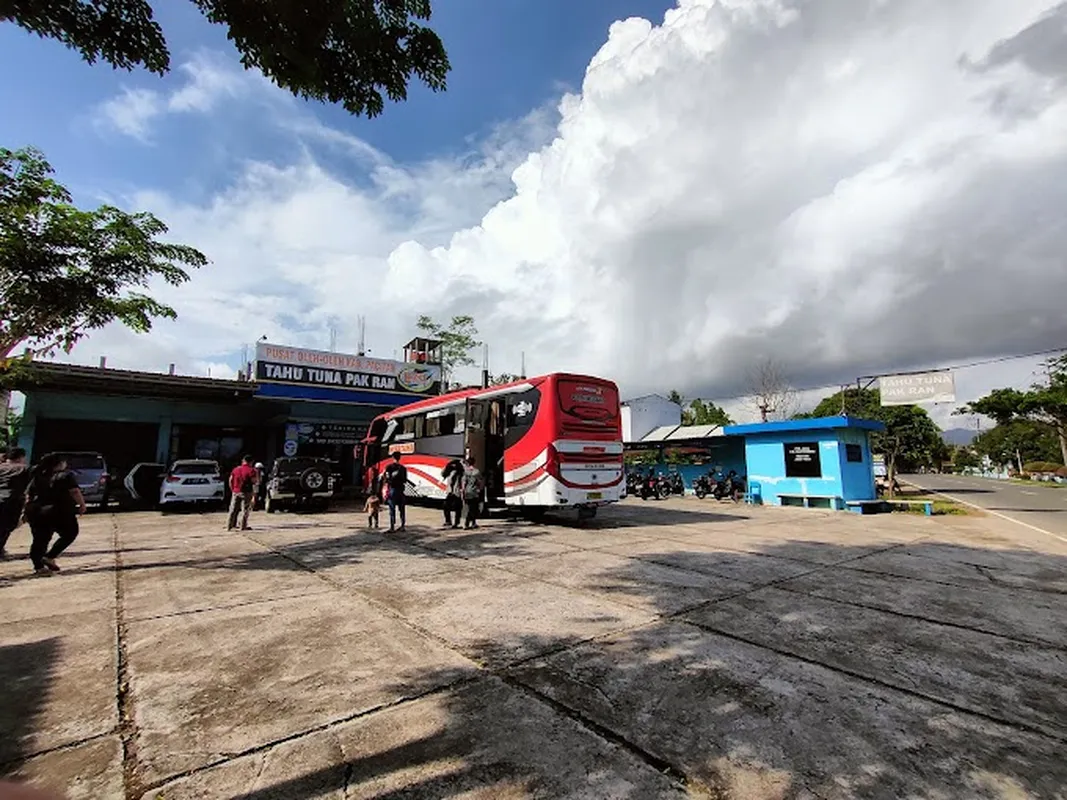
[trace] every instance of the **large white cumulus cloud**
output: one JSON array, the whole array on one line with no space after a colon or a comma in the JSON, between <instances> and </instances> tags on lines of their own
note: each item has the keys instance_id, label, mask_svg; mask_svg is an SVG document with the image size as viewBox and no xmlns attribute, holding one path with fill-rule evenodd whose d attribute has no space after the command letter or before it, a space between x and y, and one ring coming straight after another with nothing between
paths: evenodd
<instances>
[{"instance_id":1,"label":"large white cumulus cloud","mask_svg":"<svg viewBox=\"0 0 1067 800\"><path fill-rule=\"evenodd\" d=\"M418 286L475 304L486 332L513 361L521 341L540 366L578 368L614 376L632 391L677 386L722 397L743 389L747 363L771 355L791 366L797 380L810 382L987 353L1050 347L1067 338L1067 271L1062 258L1067 237L1061 218L1067 173L1067 78L1063 16L1048 2L874 0L683 0L658 27L638 18L617 23L589 66L580 94L563 98L557 138L515 170L515 195L494 207L477 227L457 232L446 246L430 248L408 243L391 253L387 291L400 304Z\"/></svg>"},{"instance_id":2,"label":"large white cumulus cloud","mask_svg":"<svg viewBox=\"0 0 1067 800\"><path fill-rule=\"evenodd\" d=\"M180 311L180 322L161 326L153 345L213 360L262 334L296 344L324 346L328 320L341 326L343 347L352 345L353 317L365 313L375 351L387 355L409 335L416 314L473 314L492 349L493 371L516 371L522 350L532 371L575 369L616 378L626 394L678 388L690 394L724 398L743 391L750 363L773 356L803 385L852 380L856 375L1067 345L1067 231L1062 220L1067 192L1067 12L1050 0L681 0L659 26L638 18L617 22L590 63L580 90L561 99L557 125L540 113L499 131L470 155L415 165L401 165L344 133L321 126L273 94L263 115L299 139L297 164L250 164L239 181L209 201L194 205L154 191L133 198L171 223L175 238L201 246L215 262L191 284L163 295ZM98 353L140 347L131 337L109 330L90 342ZM363 180L331 168L323 148L362 164ZM242 96L229 80L198 81L200 88L223 85L230 105ZM260 80L252 94L271 93Z\"/></svg>"}]
</instances>

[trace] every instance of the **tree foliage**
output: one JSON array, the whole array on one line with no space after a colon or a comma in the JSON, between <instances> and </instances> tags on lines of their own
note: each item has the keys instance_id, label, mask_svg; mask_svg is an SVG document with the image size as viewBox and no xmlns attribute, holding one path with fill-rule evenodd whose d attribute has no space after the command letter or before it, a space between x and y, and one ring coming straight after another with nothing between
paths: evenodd
<instances>
[{"instance_id":1,"label":"tree foliage","mask_svg":"<svg viewBox=\"0 0 1067 800\"><path fill-rule=\"evenodd\" d=\"M494 386L504 385L506 384L518 382L521 378L516 375L508 373L501 373L494 376L491 375L489 379L489 385Z\"/></svg>"},{"instance_id":2,"label":"tree foliage","mask_svg":"<svg viewBox=\"0 0 1067 800\"><path fill-rule=\"evenodd\" d=\"M671 389L667 395L667 399L682 407L681 424L686 426L695 425L714 425L723 426L735 424L729 416L723 409L711 401L706 401L699 398L688 400L677 389Z\"/></svg>"},{"instance_id":3,"label":"tree foliage","mask_svg":"<svg viewBox=\"0 0 1067 800\"><path fill-rule=\"evenodd\" d=\"M108 204L87 212L72 205L70 193L51 177L53 170L40 151L29 148L17 151L0 149L0 362L25 347L34 355L47 355L60 348L68 352L88 332L117 320L138 332L150 331L154 317L175 318L175 310L139 291L157 277L174 286L189 279L184 267L199 267L208 262L204 255L192 247L161 242L157 238L167 231L166 225L150 213L129 214Z\"/></svg>"},{"instance_id":4,"label":"tree foliage","mask_svg":"<svg viewBox=\"0 0 1067 800\"><path fill-rule=\"evenodd\" d=\"M886 431L871 433L871 451L885 455L888 481L891 487L895 476L901 468L911 469L921 466L933 466L946 459L949 453L942 439L940 430L924 409L917 406L881 406L880 392L876 389L849 388L826 397L809 413L797 417L814 418L841 415L843 406L849 416L880 421L886 425Z\"/></svg>"},{"instance_id":5,"label":"tree foliage","mask_svg":"<svg viewBox=\"0 0 1067 800\"><path fill-rule=\"evenodd\" d=\"M981 460L978 454L974 449L967 447L958 447L954 450L953 457L953 465L956 470L975 469L981 466Z\"/></svg>"},{"instance_id":6,"label":"tree foliage","mask_svg":"<svg viewBox=\"0 0 1067 800\"><path fill-rule=\"evenodd\" d=\"M1000 425L1016 420L1027 420L1043 426L1054 434L1058 442L1060 463L1067 464L1067 354L1045 361L1048 378L1047 383L1035 383L1026 391L1010 388L996 389L989 394L959 409L957 413L981 414L992 418Z\"/></svg>"},{"instance_id":7,"label":"tree foliage","mask_svg":"<svg viewBox=\"0 0 1067 800\"><path fill-rule=\"evenodd\" d=\"M478 332L473 317L466 315L453 316L447 326L439 323L427 315L419 315L415 326L427 337L441 341L442 359L442 386L447 387L457 367L474 365L475 361L469 352L483 343L477 339Z\"/></svg>"},{"instance_id":8,"label":"tree foliage","mask_svg":"<svg viewBox=\"0 0 1067 800\"><path fill-rule=\"evenodd\" d=\"M1057 462L1061 456L1058 438L1053 430L1048 425L1023 418L1007 420L980 434L973 443L977 455L988 457L993 464L999 467L1015 466L1021 471L1024 464L1028 462L1039 461Z\"/></svg>"},{"instance_id":9,"label":"tree foliage","mask_svg":"<svg viewBox=\"0 0 1067 800\"><path fill-rule=\"evenodd\" d=\"M698 398L692 401L683 409L682 420L682 425L714 425L721 426L732 425L733 421L721 407L710 401L705 401Z\"/></svg>"},{"instance_id":10,"label":"tree foliage","mask_svg":"<svg viewBox=\"0 0 1067 800\"><path fill-rule=\"evenodd\" d=\"M22 414L9 407L6 411L6 418L0 426L0 448L6 449L17 446L22 426ZM0 401L7 402L9 398L4 394L0 394ZM0 417L4 417L3 410L0 410Z\"/></svg>"},{"instance_id":11,"label":"tree foliage","mask_svg":"<svg viewBox=\"0 0 1067 800\"><path fill-rule=\"evenodd\" d=\"M340 104L351 113L372 117L382 113L385 97L397 102L406 100L409 80L416 76L433 91L444 90L450 65L443 45L436 33L418 22L431 19L431 0L316 0L309 2L246 0L190 0L210 22L225 26L245 68L258 68L277 85L298 96ZM161 0L0 0L0 21L10 21L42 37L55 39L75 50L90 64L99 60L125 70L141 67L160 75L170 70L170 55L162 27L154 20L153 5L161 6Z\"/></svg>"}]
</instances>

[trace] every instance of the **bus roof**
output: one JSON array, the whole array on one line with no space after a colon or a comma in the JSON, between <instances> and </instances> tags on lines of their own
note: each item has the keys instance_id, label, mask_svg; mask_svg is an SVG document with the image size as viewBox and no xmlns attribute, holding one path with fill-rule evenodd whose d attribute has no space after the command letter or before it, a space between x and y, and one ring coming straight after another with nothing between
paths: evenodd
<instances>
[{"instance_id":1,"label":"bus roof","mask_svg":"<svg viewBox=\"0 0 1067 800\"><path fill-rule=\"evenodd\" d=\"M551 378L565 378L613 383L605 379L592 376L567 373L551 373L551 374L523 379L506 384L497 385L486 388L479 387L460 390L414 402L394 409L378 416L388 419L407 416L416 413L454 404L471 397L504 393L511 389L516 389L523 386L534 387Z\"/></svg>"}]
</instances>

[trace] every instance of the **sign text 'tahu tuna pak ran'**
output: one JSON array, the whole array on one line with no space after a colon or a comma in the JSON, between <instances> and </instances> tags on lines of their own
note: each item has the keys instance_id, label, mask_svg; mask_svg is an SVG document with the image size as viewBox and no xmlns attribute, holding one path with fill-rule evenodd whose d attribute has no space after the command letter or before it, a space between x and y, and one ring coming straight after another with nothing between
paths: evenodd
<instances>
[{"instance_id":1,"label":"sign text 'tahu tuna pak ran'","mask_svg":"<svg viewBox=\"0 0 1067 800\"><path fill-rule=\"evenodd\" d=\"M257 344L255 373L257 383L326 388L363 392L385 393L418 397L438 394L440 390L440 367L436 365L409 364L392 360L282 346L261 342Z\"/></svg>"}]
</instances>

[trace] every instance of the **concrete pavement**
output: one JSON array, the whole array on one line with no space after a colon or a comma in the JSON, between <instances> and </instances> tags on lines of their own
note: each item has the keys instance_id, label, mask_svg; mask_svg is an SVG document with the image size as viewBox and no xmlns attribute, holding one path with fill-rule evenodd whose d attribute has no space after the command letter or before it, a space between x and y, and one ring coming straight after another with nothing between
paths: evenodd
<instances>
[{"instance_id":1,"label":"concrete pavement","mask_svg":"<svg viewBox=\"0 0 1067 800\"><path fill-rule=\"evenodd\" d=\"M433 510L411 509L408 532L367 532L359 514L255 516L248 534L225 534L218 514L89 516L58 578L31 579L27 561L0 563L0 773L56 788L71 798L632 798L1059 797L1067 781L1067 546L990 517L863 516L814 510L747 507L678 498L664 503L628 501L585 527L490 521L475 531L440 530ZM21 530L11 546L27 545Z\"/></svg>"},{"instance_id":2,"label":"concrete pavement","mask_svg":"<svg viewBox=\"0 0 1067 800\"><path fill-rule=\"evenodd\" d=\"M962 502L969 503L1025 524L1033 526L1067 540L1067 486L1046 486L1038 482L1028 485L1001 480L959 475L924 474L901 476L901 479L927 490L942 493Z\"/></svg>"}]
</instances>

